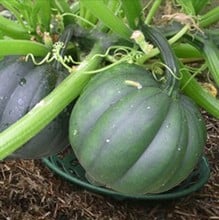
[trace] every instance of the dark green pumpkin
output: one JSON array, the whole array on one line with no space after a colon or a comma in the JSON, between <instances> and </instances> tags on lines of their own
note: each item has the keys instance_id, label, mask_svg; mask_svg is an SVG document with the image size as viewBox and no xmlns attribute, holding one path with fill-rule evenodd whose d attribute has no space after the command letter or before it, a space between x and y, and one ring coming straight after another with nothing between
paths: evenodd
<instances>
[{"instance_id":1,"label":"dark green pumpkin","mask_svg":"<svg viewBox=\"0 0 219 220\"><path fill-rule=\"evenodd\" d=\"M166 191L174 187L187 178L189 174L193 171L203 153L206 137L206 129L201 115L195 104L188 98L180 93L174 81L173 76L169 76L168 82L164 84L159 83L153 78L151 73L136 65L127 63L118 65L99 74L90 81L77 101L71 114L69 132L70 142L76 156L86 172L89 180L94 183L107 187L125 194L134 194L157 193ZM174 57L171 51L165 49L166 45L164 40L159 41L160 34L152 31L151 38L156 45L160 47L166 63L173 71L177 71L177 65Z\"/></svg>"},{"instance_id":2,"label":"dark green pumpkin","mask_svg":"<svg viewBox=\"0 0 219 220\"><path fill-rule=\"evenodd\" d=\"M0 62L0 131L2 131L22 117L33 108L36 104L53 90L65 77L66 73L62 71L57 71L52 65L48 64L39 66L35 66L30 62L25 62L17 57L8 57ZM21 158L30 159L39 158L55 154L67 146L68 142L67 138L68 134L67 128L68 130L69 111L66 109L39 133L10 156L10 158Z\"/></svg>"}]
</instances>

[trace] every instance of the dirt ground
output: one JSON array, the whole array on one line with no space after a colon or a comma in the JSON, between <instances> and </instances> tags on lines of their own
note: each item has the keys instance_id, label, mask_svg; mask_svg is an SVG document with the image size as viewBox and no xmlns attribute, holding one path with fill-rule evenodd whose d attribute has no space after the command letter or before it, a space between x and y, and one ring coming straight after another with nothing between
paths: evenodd
<instances>
[{"instance_id":1,"label":"dirt ground","mask_svg":"<svg viewBox=\"0 0 219 220\"><path fill-rule=\"evenodd\" d=\"M201 190L190 195L179 199L168 201L146 201L126 200L120 201L107 197L89 192L80 187L67 182L58 176L53 174L40 160L30 161L23 160L2 162L0 164L0 220L36 220L40 219L53 220L80 220L107 219L116 220L142 220L146 219L157 220L176 219L187 220L219 220L219 153L218 149L219 137L219 121L205 115L208 132L208 141L206 147L206 154L210 164L211 172L209 180Z\"/></svg>"}]
</instances>

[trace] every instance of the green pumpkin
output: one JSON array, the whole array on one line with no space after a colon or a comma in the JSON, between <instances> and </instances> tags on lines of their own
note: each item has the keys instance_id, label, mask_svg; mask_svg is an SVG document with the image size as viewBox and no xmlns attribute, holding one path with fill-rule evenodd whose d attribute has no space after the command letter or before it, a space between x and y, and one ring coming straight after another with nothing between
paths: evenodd
<instances>
[{"instance_id":1,"label":"green pumpkin","mask_svg":"<svg viewBox=\"0 0 219 220\"><path fill-rule=\"evenodd\" d=\"M164 192L174 187L186 179L196 166L202 154L206 139L206 129L201 115L197 107L190 99L179 92L178 85L174 77L167 71L168 80L164 85L155 81L150 72L136 65L124 63L115 66L97 75L89 82L75 105L70 118L69 137L74 152L80 163L85 170L88 178L92 183L101 185L119 192L130 195L134 195L150 193L159 193ZM152 41L160 48L164 61L176 75L178 70L176 60L172 51L164 38L158 32L151 28L147 28L147 33Z\"/></svg>"},{"instance_id":2,"label":"green pumpkin","mask_svg":"<svg viewBox=\"0 0 219 220\"><path fill-rule=\"evenodd\" d=\"M0 131L4 130L27 113L48 94L64 79L67 73L61 71L57 71L52 65L48 64L39 66L35 66L30 62L24 62L19 57L15 57L7 57L0 62ZM10 156L10 158L19 158L32 159L39 158L55 154L64 148L68 145L68 122L70 114L68 108L63 112L39 133Z\"/></svg>"}]
</instances>

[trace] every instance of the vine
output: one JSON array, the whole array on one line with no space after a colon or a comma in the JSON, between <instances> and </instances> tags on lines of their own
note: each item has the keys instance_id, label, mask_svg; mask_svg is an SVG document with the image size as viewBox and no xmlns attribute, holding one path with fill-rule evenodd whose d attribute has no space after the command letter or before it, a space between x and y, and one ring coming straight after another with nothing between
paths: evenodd
<instances>
[{"instance_id":1,"label":"vine","mask_svg":"<svg viewBox=\"0 0 219 220\"><path fill-rule=\"evenodd\" d=\"M32 61L35 65L41 65L45 63L50 63L55 60L62 64L71 74L72 70L72 67L71 67L65 63L73 62L71 63L78 65L82 62L78 62L74 60L71 56L62 56L61 57L60 52L64 47L65 49L65 46L63 42L57 41L59 42L54 43L53 45L52 52L49 52L41 61L37 62L33 54L30 53L26 55L25 60L27 62L30 57Z\"/></svg>"},{"instance_id":2,"label":"vine","mask_svg":"<svg viewBox=\"0 0 219 220\"><path fill-rule=\"evenodd\" d=\"M156 62L152 64L152 66L151 71L153 76L156 81L162 81L166 78L162 77L159 79L158 80L157 75L161 75L159 76L163 75L163 71L162 67L163 67L168 70L168 71L175 79L180 80L182 79L182 74L183 73L179 72L180 75L178 76L173 72L171 68L165 64L161 62Z\"/></svg>"}]
</instances>

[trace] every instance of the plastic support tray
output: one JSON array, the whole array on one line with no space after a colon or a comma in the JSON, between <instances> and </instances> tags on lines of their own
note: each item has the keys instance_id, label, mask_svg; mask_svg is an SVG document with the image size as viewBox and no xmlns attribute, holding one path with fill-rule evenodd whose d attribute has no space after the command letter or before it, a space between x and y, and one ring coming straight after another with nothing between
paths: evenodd
<instances>
[{"instance_id":1,"label":"plastic support tray","mask_svg":"<svg viewBox=\"0 0 219 220\"><path fill-rule=\"evenodd\" d=\"M201 159L197 167L190 175L187 179L178 186L164 193L156 194L149 194L134 196L130 196L122 194L106 188L93 185L86 180L85 175L85 171L80 165L73 152L71 148L69 148L62 154L60 154L46 158L42 159L46 166L50 168L52 171L71 183L79 185L90 191L112 197L120 200L127 199L150 200L159 200L174 199L188 195L198 190L203 187L206 182L207 182L210 175L210 170L207 158L204 155Z\"/></svg>"}]
</instances>

